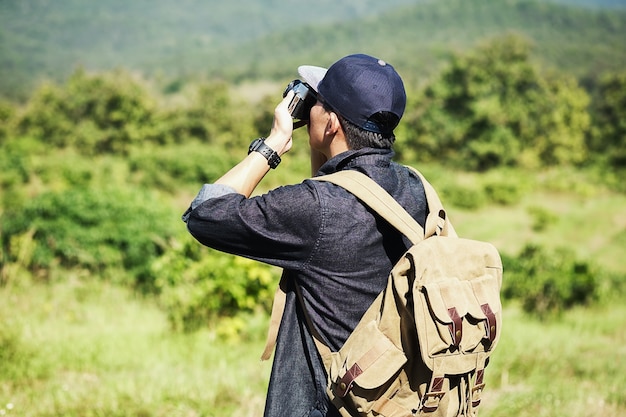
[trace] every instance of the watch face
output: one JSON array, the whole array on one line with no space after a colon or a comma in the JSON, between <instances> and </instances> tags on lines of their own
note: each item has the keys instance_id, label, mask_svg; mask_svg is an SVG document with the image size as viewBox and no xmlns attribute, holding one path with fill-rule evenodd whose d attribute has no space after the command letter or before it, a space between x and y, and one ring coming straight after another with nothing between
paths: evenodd
<instances>
[{"instance_id":1,"label":"watch face","mask_svg":"<svg viewBox=\"0 0 626 417\"><path fill-rule=\"evenodd\" d=\"M249 148L248 153L250 153L258 149L260 144L263 143L263 139L259 138L258 138L254 140L253 140L250 145Z\"/></svg>"}]
</instances>

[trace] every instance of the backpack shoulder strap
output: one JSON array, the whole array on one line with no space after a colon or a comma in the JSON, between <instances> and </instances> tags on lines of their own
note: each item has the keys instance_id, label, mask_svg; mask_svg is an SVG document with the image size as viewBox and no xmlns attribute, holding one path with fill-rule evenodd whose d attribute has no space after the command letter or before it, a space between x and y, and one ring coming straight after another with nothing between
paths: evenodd
<instances>
[{"instance_id":1,"label":"backpack shoulder strap","mask_svg":"<svg viewBox=\"0 0 626 417\"><path fill-rule=\"evenodd\" d=\"M458 237L456 232L449 219L437 192L420 171L410 166L405 166L410 170L416 174L419 177L423 184L429 208L429 215L426 221L426 237L436 234L443 236Z\"/></svg>"},{"instance_id":2,"label":"backpack shoulder strap","mask_svg":"<svg viewBox=\"0 0 626 417\"><path fill-rule=\"evenodd\" d=\"M327 181L344 188L353 194L376 212L407 237L414 244L420 242L424 237L424 233L423 229L395 199L373 180L364 174L353 170L346 170L319 177L312 178L318 181Z\"/></svg>"},{"instance_id":3,"label":"backpack shoulder strap","mask_svg":"<svg viewBox=\"0 0 626 417\"><path fill-rule=\"evenodd\" d=\"M375 211L409 239L414 245L425 238L434 235L457 236L448 218L442 204L436 192L430 183L425 179L421 173L413 168L407 167L419 176L424 186L429 209L429 214L426 221L426 231L421 227L395 199L373 180L363 173L352 170L345 170L323 176L312 178L314 180L330 182L346 189Z\"/></svg>"}]
</instances>

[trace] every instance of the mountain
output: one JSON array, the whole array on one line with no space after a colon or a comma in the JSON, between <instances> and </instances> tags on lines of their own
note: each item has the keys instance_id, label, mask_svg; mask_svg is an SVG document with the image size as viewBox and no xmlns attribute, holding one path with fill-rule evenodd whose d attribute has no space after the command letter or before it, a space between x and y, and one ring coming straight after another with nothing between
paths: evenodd
<instances>
[{"instance_id":1,"label":"mountain","mask_svg":"<svg viewBox=\"0 0 626 417\"><path fill-rule=\"evenodd\" d=\"M613 8L617 9L626 7L626 0L547 0L557 3L587 7L592 8Z\"/></svg>"},{"instance_id":2,"label":"mountain","mask_svg":"<svg viewBox=\"0 0 626 417\"><path fill-rule=\"evenodd\" d=\"M314 8L308 0L219 1L215 0L113 0L99 1L73 0L0 0L0 94L10 98L25 98L40 78L63 80L79 65L93 71L123 67L154 77L173 79L209 78L220 77L233 82L249 79L282 79L294 75L294 68L301 63L328 65L341 56L353 52L365 52L383 57L405 72L420 77L433 72L454 51L462 51L487 38L515 30L535 41L538 60L582 77L624 67L626 59L623 43L626 26L626 8L623 1L611 0L388 0L317 0Z\"/></svg>"},{"instance_id":3,"label":"mountain","mask_svg":"<svg viewBox=\"0 0 626 417\"><path fill-rule=\"evenodd\" d=\"M278 33L240 45L234 54L222 49L212 56L220 65L212 65L213 60L207 60L207 72L231 79L245 79L257 76L287 77L299 63L329 65L337 58L348 53L362 51L384 58L395 65L404 76L422 77L431 74L447 61L451 53L462 52L492 38L514 32L526 37L533 43L535 60L544 67L566 72L581 78L594 78L608 71L619 71L626 67L626 9L617 9L568 6L547 1L485 0L440 0L421 4L399 7L384 14L340 23L305 27L287 34Z\"/></svg>"}]
</instances>

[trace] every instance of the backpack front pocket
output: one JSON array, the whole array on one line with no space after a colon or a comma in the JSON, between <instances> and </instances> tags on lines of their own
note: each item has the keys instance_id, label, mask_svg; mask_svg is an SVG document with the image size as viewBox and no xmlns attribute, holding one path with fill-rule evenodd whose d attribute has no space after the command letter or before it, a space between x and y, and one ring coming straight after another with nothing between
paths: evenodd
<instances>
[{"instance_id":1,"label":"backpack front pocket","mask_svg":"<svg viewBox=\"0 0 626 417\"><path fill-rule=\"evenodd\" d=\"M501 325L501 305L499 297L499 285L497 276L487 274L470 280L460 280L454 277L423 285L415 299L415 317L422 354L426 363L437 357L452 356L475 352L485 352L491 350L495 345L499 336L499 329ZM458 361L459 373L466 372L465 368L476 366L469 361Z\"/></svg>"},{"instance_id":2,"label":"backpack front pocket","mask_svg":"<svg viewBox=\"0 0 626 417\"><path fill-rule=\"evenodd\" d=\"M330 370L331 389L338 397L344 397L351 391L362 390L379 390L383 391L387 388L385 384L393 380L395 375L407 361L406 357L401 348L397 346L386 336L380 330L375 321L370 321L356 328L339 352L334 353ZM366 398L374 398L378 396L367 394Z\"/></svg>"}]
</instances>

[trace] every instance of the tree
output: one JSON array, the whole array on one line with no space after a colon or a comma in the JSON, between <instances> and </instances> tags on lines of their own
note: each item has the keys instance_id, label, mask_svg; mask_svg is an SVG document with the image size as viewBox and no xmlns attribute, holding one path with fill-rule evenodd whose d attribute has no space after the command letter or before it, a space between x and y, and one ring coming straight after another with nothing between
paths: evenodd
<instances>
[{"instance_id":1,"label":"tree","mask_svg":"<svg viewBox=\"0 0 626 417\"><path fill-rule=\"evenodd\" d=\"M16 110L15 106L8 102L0 99L0 146L4 143L9 136L15 116Z\"/></svg>"},{"instance_id":2,"label":"tree","mask_svg":"<svg viewBox=\"0 0 626 417\"><path fill-rule=\"evenodd\" d=\"M596 98L592 107L593 128L588 140L589 147L593 152L606 158L612 166L622 168L626 167L626 72L606 74L600 81Z\"/></svg>"},{"instance_id":3,"label":"tree","mask_svg":"<svg viewBox=\"0 0 626 417\"><path fill-rule=\"evenodd\" d=\"M61 148L71 146L84 154L107 153L127 153L130 145L147 141L164 142L158 117L156 104L141 84L127 73L123 71L92 75L88 74L83 70L77 70L62 87L52 84L45 84L34 94L19 122L19 133L32 136L53 146Z\"/></svg>"},{"instance_id":4,"label":"tree","mask_svg":"<svg viewBox=\"0 0 626 417\"><path fill-rule=\"evenodd\" d=\"M194 89L189 102L170 113L168 120L169 127L178 142L188 139L198 139L205 143L209 143L225 149L240 149L246 146L255 135L253 107L248 103L236 99L229 85L219 81L214 81L209 83L199 83Z\"/></svg>"},{"instance_id":5,"label":"tree","mask_svg":"<svg viewBox=\"0 0 626 417\"><path fill-rule=\"evenodd\" d=\"M454 56L450 64L439 77L425 87L409 106L410 111L405 117L405 137L399 139L398 150L402 156L413 157L423 161L433 160L444 161L467 169L484 170L500 166L536 166L566 163L578 163L585 158L585 135L589 127L589 116L586 109L589 97L577 84L575 80L567 76L543 75L530 60L530 44L515 34L496 39L468 54Z\"/></svg>"}]
</instances>

